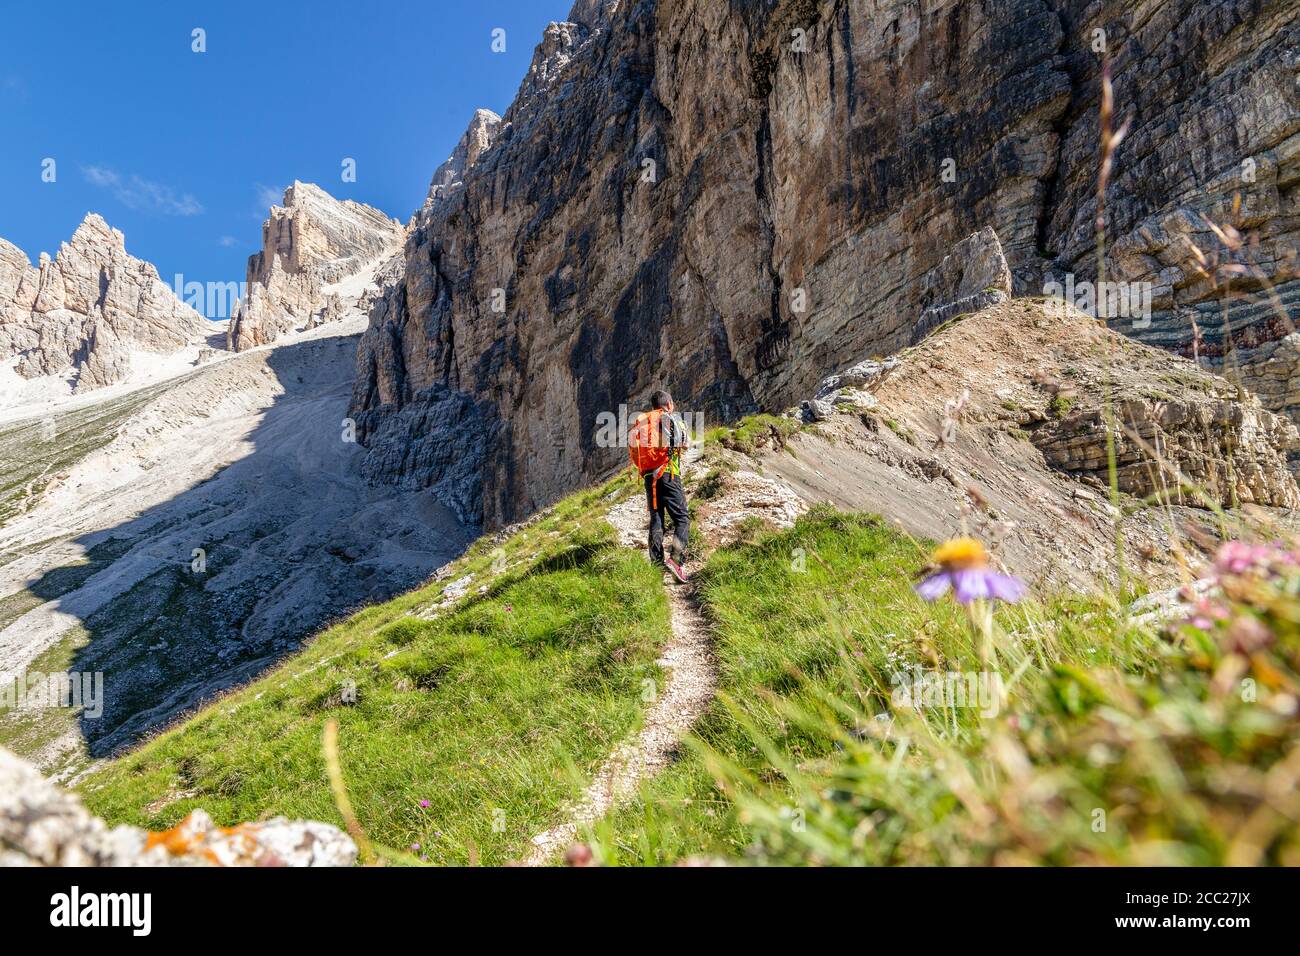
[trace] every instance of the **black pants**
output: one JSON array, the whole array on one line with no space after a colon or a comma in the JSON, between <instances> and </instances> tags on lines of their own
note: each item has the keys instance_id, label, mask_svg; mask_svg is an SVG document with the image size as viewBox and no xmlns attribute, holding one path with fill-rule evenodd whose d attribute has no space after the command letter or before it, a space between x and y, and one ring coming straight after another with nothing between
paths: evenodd
<instances>
[{"instance_id":1,"label":"black pants","mask_svg":"<svg viewBox=\"0 0 1300 956\"><path fill-rule=\"evenodd\" d=\"M651 489L655 481L653 473L644 476L647 504L650 509L649 552L652 561L662 563L664 559L665 510L672 520L674 536L678 544L678 555L684 561L689 533L689 515L687 501L682 482L678 476L665 474L657 480L657 489ZM657 496L657 509L651 495Z\"/></svg>"}]
</instances>

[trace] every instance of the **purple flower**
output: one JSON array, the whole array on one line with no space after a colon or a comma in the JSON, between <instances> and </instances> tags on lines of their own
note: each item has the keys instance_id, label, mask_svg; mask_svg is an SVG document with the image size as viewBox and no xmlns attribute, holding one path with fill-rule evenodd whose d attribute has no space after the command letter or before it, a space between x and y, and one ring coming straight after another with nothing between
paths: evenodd
<instances>
[{"instance_id":1,"label":"purple flower","mask_svg":"<svg viewBox=\"0 0 1300 956\"><path fill-rule=\"evenodd\" d=\"M1232 621L1228 628L1229 647L1233 650L1246 656L1271 646L1275 640L1273 633L1263 622L1252 616L1244 614Z\"/></svg>"},{"instance_id":2,"label":"purple flower","mask_svg":"<svg viewBox=\"0 0 1300 956\"><path fill-rule=\"evenodd\" d=\"M419 806L426 809L430 807L430 801L426 799L419 800Z\"/></svg>"},{"instance_id":3,"label":"purple flower","mask_svg":"<svg viewBox=\"0 0 1300 956\"><path fill-rule=\"evenodd\" d=\"M1026 592L1026 585L1019 578L990 570L988 555L981 542L971 538L958 538L946 542L937 549L934 555L934 563L938 566L914 588L920 596L928 601L935 601L951 589L957 602L965 605L977 600L994 599L1012 603L1020 600Z\"/></svg>"},{"instance_id":4,"label":"purple flower","mask_svg":"<svg viewBox=\"0 0 1300 956\"><path fill-rule=\"evenodd\" d=\"M1018 578L993 571L986 568L971 568L955 570L939 570L925 579L916 586L917 593L927 601L935 601L951 588L957 601L962 604L968 604L977 599L996 599L1011 603L1019 601L1026 593L1026 585Z\"/></svg>"}]
</instances>

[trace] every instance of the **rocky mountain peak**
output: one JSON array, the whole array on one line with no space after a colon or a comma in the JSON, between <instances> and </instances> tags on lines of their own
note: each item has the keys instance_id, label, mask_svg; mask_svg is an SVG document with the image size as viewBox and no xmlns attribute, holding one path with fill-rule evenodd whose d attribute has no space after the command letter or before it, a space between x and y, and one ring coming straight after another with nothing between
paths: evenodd
<instances>
[{"instance_id":1,"label":"rocky mountain peak","mask_svg":"<svg viewBox=\"0 0 1300 956\"><path fill-rule=\"evenodd\" d=\"M468 126L451 155L434 173L424 205L426 209L432 206L437 199L452 190L462 182L464 176L479 160L482 155L491 145L502 123L502 118L492 110L479 108L475 113Z\"/></svg>"},{"instance_id":2,"label":"rocky mountain peak","mask_svg":"<svg viewBox=\"0 0 1300 956\"><path fill-rule=\"evenodd\" d=\"M530 127L536 118L557 111L579 110L576 120L585 108L577 103L588 91L566 88L557 93L560 79L570 73L573 64L582 62L588 52L597 48L601 37L612 30L614 16L619 10L619 3L608 0L603 2L578 0L568 20L550 23L546 26L514 99L503 116L503 126L520 126L524 138L531 136ZM605 93L618 100L629 92L624 83L632 78L624 75L621 66L614 75L602 78Z\"/></svg>"},{"instance_id":3,"label":"rocky mountain peak","mask_svg":"<svg viewBox=\"0 0 1300 956\"><path fill-rule=\"evenodd\" d=\"M594 29L583 22L551 22L544 30L542 39L536 48L528 71L513 102L504 117L505 122L513 123L538 111L545 94L565 71L577 55L585 40L591 35Z\"/></svg>"},{"instance_id":4,"label":"rocky mountain peak","mask_svg":"<svg viewBox=\"0 0 1300 956\"><path fill-rule=\"evenodd\" d=\"M332 199L324 190L314 184L308 183L295 179L285 191L282 204L282 208L292 208L298 205L300 200L305 203L315 200L323 201L327 199Z\"/></svg>"},{"instance_id":5,"label":"rocky mountain peak","mask_svg":"<svg viewBox=\"0 0 1300 956\"><path fill-rule=\"evenodd\" d=\"M272 206L262 227L262 249L249 258L247 270L248 297L236 310L227 333L227 346L236 352L272 341L287 332L340 317L363 302L371 283L362 280L356 289L336 288L376 269L379 263L397 252L405 238L406 227L376 208L351 200L339 200L317 185L296 180L285 191L283 205Z\"/></svg>"},{"instance_id":6,"label":"rocky mountain peak","mask_svg":"<svg viewBox=\"0 0 1300 956\"><path fill-rule=\"evenodd\" d=\"M328 283L356 273L358 265L370 261L404 238L404 226L379 210L352 200L338 200L316 184L296 181L285 190L283 206L272 206L262 227L263 249L249 258L248 279L250 285L269 279L274 259L278 256L285 271L292 274L315 271Z\"/></svg>"},{"instance_id":7,"label":"rocky mountain peak","mask_svg":"<svg viewBox=\"0 0 1300 956\"><path fill-rule=\"evenodd\" d=\"M73 233L70 244L87 246L102 242L125 248L125 238L122 232L110 226L102 216L94 212L88 212Z\"/></svg>"},{"instance_id":8,"label":"rocky mountain peak","mask_svg":"<svg viewBox=\"0 0 1300 956\"><path fill-rule=\"evenodd\" d=\"M26 253L21 249L0 237L0 326L16 320L18 290L27 281L32 281L36 271ZM50 261L48 255L42 252L41 256L42 262Z\"/></svg>"},{"instance_id":9,"label":"rocky mountain peak","mask_svg":"<svg viewBox=\"0 0 1300 956\"><path fill-rule=\"evenodd\" d=\"M32 267L25 254L9 243L0 243L0 360L9 360L16 374L29 379L52 375L67 376L79 391L116 383L130 376L133 352L171 354L202 341L207 330L203 318L162 282L154 265L129 255L123 234L94 212L88 213L53 259L42 253L38 267Z\"/></svg>"}]
</instances>

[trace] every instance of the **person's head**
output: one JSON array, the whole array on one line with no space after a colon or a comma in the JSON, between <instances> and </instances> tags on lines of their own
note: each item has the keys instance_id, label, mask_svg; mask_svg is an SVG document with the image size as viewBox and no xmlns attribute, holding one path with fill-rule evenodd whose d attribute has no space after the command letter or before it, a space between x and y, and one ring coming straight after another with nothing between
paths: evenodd
<instances>
[{"instance_id":1,"label":"person's head","mask_svg":"<svg viewBox=\"0 0 1300 956\"><path fill-rule=\"evenodd\" d=\"M651 396L651 404L653 409L671 411L673 408L673 401L671 396L666 390L658 389L653 392Z\"/></svg>"}]
</instances>

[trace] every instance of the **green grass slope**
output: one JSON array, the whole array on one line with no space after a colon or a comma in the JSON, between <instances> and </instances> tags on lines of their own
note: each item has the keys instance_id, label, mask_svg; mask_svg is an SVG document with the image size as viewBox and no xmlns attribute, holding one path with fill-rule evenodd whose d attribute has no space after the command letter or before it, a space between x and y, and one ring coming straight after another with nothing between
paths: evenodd
<instances>
[{"instance_id":1,"label":"green grass slope","mask_svg":"<svg viewBox=\"0 0 1300 956\"><path fill-rule=\"evenodd\" d=\"M720 693L685 756L591 834L598 860L612 864L668 864L699 856L788 864L1198 864L1296 862L1300 849L1294 788L1299 772L1295 687L1300 645L1297 599L1275 596L1269 628L1279 637L1249 657L1229 638L1196 631L1175 638L1122 612L1104 597L1004 606L989 622L946 599L927 605L912 592L910 578L925 562L922 550L878 519L820 508L783 533L761 533L715 553L697 580L705 609L715 622L721 669ZM968 680L997 673L1006 696L896 694L917 672Z\"/></svg>"},{"instance_id":2,"label":"green grass slope","mask_svg":"<svg viewBox=\"0 0 1300 956\"><path fill-rule=\"evenodd\" d=\"M842 513L822 505L782 532L745 520L740 540L711 551L695 580L700 609L713 628L720 690L674 762L583 835L602 864L665 865L701 858L764 864L1300 864L1300 552L1272 549L1265 568L1223 578L1219 608L1193 628L1135 615L1114 594L1029 600L995 609L920 600L912 585L930 550L876 516ZM445 580L342 621L279 670L91 776L80 788L91 808L113 821L165 827L200 805L224 823L282 813L341 822L327 782L320 735L327 718L339 720L342 776L365 834L403 861L502 863L520 857L530 836L553 824L601 760L639 726L643 686L670 625L659 575L638 553L615 546L604 512L636 489L624 478L571 497L519 531L476 543ZM716 437L692 492L701 501L738 449ZM469 590L426 620L452 581ZM343 704L341 687L354 680L358 703ZM768 440L771 423L757 423L751 441Z\"/></svg>"},{"instance_id":3,"label":"green grass slope","mask_svg":"<svg viewBox=\"0 0 1300 956\"><path fill-rule=\"evenodd\" d=\"M644 680L659 678L655 650L670 632L660 577L641 556L617 547L602 512L632 487L622 480L568 498L544 517L505 540L483 539L458 561L446 579L366 610L330 628L281 668L207 707L191 719L91 775L79 788L90 808L110 820L162 829L199 806L225 824L277 815L342 822L330 792L322 750L322 728L329 718L338 720L340 767L357 819L370 840L412 862L502 864L522 855L530 836L550 825L604 755L639 726ZM466 596L424 618L453 582L460 582ZM355 704L343 702L350 681L355 688Z\"/></svg>"}]
</instances>

